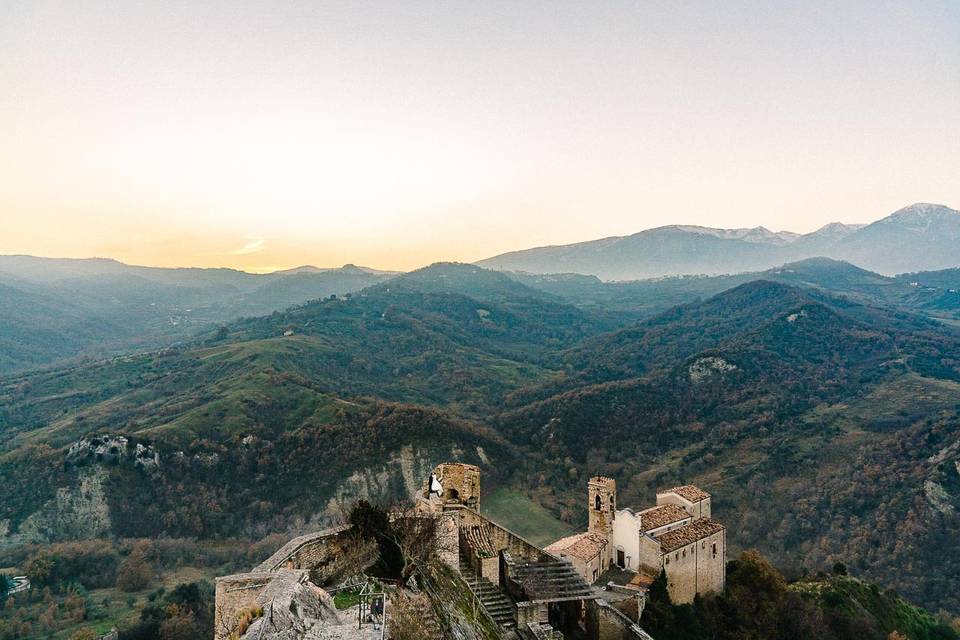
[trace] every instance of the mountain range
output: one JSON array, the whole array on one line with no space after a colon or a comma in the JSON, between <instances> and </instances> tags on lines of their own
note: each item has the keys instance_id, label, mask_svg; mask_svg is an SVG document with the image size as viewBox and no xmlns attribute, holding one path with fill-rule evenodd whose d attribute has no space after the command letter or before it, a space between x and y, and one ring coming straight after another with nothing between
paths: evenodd
<instances>
[{"instance_id":1,"label":"mountain range","mask_svg":"<svg viewBox=\"0 0 960 640\"><path fill-rule=\"evenodd\" d=\"M698 274L713 275L765 270L786 263L812 257L828 257L851 262L871 271L891 275L910 271L937 270L960 266L960 212L938 204L917 203L899 210L869 225L829 224L812 233L773 232L763 227L748 229L717 229L693 226L672 225L643 231L629 236L609 238L560 246L549 246L511 252L479 261L478 265L486 268L539 274L570 273L593 275L605 280L630 280L665 276Z\"/></svg>"}]
</instances>

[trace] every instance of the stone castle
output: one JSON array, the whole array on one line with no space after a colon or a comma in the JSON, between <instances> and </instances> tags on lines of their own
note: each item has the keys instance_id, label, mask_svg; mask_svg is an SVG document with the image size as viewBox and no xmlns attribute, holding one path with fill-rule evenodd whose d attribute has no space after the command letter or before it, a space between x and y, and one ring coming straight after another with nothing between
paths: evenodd
<instances>
[{"instance_id":1,"label":"stone castle","mask_svg":"<svg viewBox=\"0 0 960 640\"><path fill-rule=\"evenodd\" d=\"M661 571L665 572L671 600L676 603L691 603L695 596L721 592L725 585L726 546L725 527L711 518L711 494L691 485L675 487L656 493L656 505L640 510L618 509L616 483L612 478L594 477L588 482L588 531L553 542L546 550L571 563L584 580L593 583L613 566L631 576L630 583L642 586L649 585Z\"/></svg>"},{"instance_id":2,"label":"stone castle","mask_svg":"<svg viewBox=\"0 0 960 640\"><path fill-rule=\"evenodd\" d=\"M481 514L480 468L469 464L443 463L433 470L415 499L415 517L436 519L436 565L416 578L431 604L423 615L435 619L436 638L458 638L464 640L558 640L569 638L596 640L650 639L639 624L645 601L645 584L631 577L648 575L661 566L668 572L670 593L680 602L723 587L723 528L709 519L709 495L704 502L691 488L678 488L657 495L658 506L636 513L616 509L616 486L613 480L595 477L589 484L590 516L589 530L543 549ZM328 593L376 561L376 544L363 551L365 562L357 565L349 526L295 538L250 572L216 579L216 640L345 639L359 637L339 620ZM292 611L308 612L309 620L290 620L291 629L272 627L266 633L263 619L280 617L285 625ZM262 618L238 633L239 621L253 610L262 612ZM613 572L629 579L605 581ZM630 516L638 519L635 527L628 526Z\"/></svg>"}]
</instances>

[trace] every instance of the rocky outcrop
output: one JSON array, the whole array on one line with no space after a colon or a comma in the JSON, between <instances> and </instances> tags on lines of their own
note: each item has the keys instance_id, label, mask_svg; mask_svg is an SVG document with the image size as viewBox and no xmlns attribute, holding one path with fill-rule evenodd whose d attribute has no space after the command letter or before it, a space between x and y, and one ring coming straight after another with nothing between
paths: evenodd
<instances>
[{"instance_id":1,"label":"rocky outcrop","mask_svg":"<svg viewBox=\"0 0 960 640\"><path fill-rule=\"evenodd\" d=\"M263 608L263 615L253 622L242 637L246 640L301 640L315 628L334 627L341 625L337 612L329 595L324 591L310 582L306 572L294 570L280 570L258 596L257 601Z\"/></svg>"},{"instance_id":2,"label":"rocky outcrop","mask_svg":"<svg viewBox=\"0 0 960 640\"><path fill-rule=\"evenodd\" d=\"M690 365L688 370L690 381L695 384L703 381L713 376L718 375L736 370L737 366L720 357L714 356L708 356L699 358Z\"/></svg>"},{"instance_id":3,"label":"rocky outcrop","mask_svg":"<svg viewBox=\"0 0 960 640\"><path fill-rule=\"evenodd\" d=\"M155 470L160 468L160 458L159 453L152 445L140 442L132 443L127 437L117 434L103 434L88 438L84 438L74 443L68 448L65 459L67 463L79 466L90 464L119 464L125 462L146 470Z\"/></svg>"}]
</instances>

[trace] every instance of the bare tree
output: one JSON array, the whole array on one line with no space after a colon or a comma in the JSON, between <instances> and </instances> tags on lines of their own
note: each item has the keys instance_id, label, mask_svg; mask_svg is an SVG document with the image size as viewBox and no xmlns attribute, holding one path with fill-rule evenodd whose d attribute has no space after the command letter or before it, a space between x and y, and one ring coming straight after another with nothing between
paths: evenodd
<instances>
[{"instance_id":1,"label":"bare tree","mask_svg":"<svg viewBox=\"0 0 960 640\"><path fill-rule=\"evenodd\" d=\"M399 575L399 583L402 587L418 570L424 570L432 559L441 559L457 550L457 527L450 515L423 513L407 506L394 506L386 511L361 500L351 513L350 521L360 535L377 539L383 556L396 556Z\"/></svg>"}]
</instances>

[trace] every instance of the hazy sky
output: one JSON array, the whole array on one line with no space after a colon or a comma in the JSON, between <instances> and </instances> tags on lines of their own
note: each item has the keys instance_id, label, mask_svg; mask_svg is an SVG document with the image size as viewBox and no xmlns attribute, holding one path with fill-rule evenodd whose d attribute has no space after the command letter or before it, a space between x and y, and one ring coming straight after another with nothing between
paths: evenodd
<instances>
[{"instance_id":1,"label":"hazy sky","mask_svg":"<svg viewBox=\"0 0 960 640\"><path fill-rule=\"evenodd\" d=\"M810 231L830 221L869 222L916 200L960 206L960 5L959 1L620 2L500 1L184 2L0 1L0 252L79 257L108 256L139 264L225 266L262 270L306 263L329 266L350 262L385 268L410 268L443 259L471 261L508 250L626 234L671 223Z\"/></svg>"}]
</instances>

